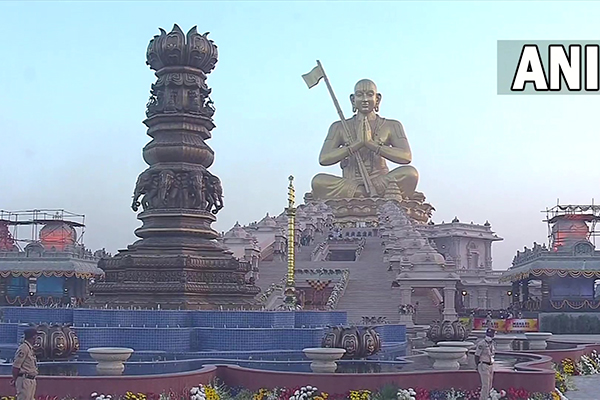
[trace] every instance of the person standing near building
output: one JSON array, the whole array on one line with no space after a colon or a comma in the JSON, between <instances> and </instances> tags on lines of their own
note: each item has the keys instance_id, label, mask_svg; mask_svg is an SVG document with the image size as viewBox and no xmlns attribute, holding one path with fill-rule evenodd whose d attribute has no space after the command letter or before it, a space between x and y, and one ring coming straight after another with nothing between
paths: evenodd
<instances>
[{"instance_id":1,"label":"person standing near building","mask_svg":"<svg viewBox=\"0 0 600 400\"><path fill-rule=\"evenodd\" d=\"M477 366L477 370L480 376L481 382L480 400L488 400L492 389L493 377L493 367L496 350L495 344L493 340L495 333L494 329L488 328L486 331L486 335L484 339L480 340L477 344L475 352L475 362Z\"/></svg>"},{"instance_id":2,"label":"person standing near building","mask_svg":"<svg viewBox=\"0 0 600 400\"><path fill-rule=\"evenodd\" d=\"M16 386L16 400L35 400L36 378L38 374L37 361L33 347L38 331L34 328L27 328L24 332L24 342L18 347L13 364L12 371L13 378L10 383Z\"/></svg>"}]
</instances>

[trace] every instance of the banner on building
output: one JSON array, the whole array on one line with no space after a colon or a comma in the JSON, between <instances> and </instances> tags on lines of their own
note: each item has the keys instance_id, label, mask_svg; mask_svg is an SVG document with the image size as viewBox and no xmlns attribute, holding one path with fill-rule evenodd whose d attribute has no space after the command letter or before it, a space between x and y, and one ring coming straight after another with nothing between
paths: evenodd
<instances>
[{"instance_id":1,"label":"banner on building","mask_svg":"<svg viewBox=\"0 0 600 400\"><path fill-rule=\"evenodd\" d=\"M539 330L538 321L537 319L508 319L507 322L507 330L511 332L535 332Z\"/></svg>"},{"instance_id":2,"label":"banner on building","mask_svg":"<svg viewBox=\"0 0 600 400\"><path fill-rule=\"evenodd\" d=\"M492 326L496 331L503 332L533 332L538 331L538 319L492 319ZM487 328L487 322L486 318L474 318L473 323L473 330L483 330ZM469 318L461 318L461 322L468 326L469 322Z\"/></svg>"}]
</instances>

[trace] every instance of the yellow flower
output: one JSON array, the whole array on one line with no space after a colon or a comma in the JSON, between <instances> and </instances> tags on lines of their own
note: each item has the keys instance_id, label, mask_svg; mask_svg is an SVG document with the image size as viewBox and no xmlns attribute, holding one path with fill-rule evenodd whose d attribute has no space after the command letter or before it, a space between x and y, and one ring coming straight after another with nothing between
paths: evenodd
<instances>
[{"instance_id":1,"label":"yellow flower","mask_svg":"<svg viewBox=\"0 0 600 400\"><path fill-rule=\"evenodd\" d=\"M552 392L552 400L560 400L560 397L556 391Z\"/></svg>"},{"instance_id":2,"label":"yellow flower","mask_svg":"<svg viewBox=\"0 0 600 400\"><path fill-rule=\"evenodd\" d=\"M212 387L208 386L204 388L206 389L205 390L206 400L220 400L220 397L216 390Z\"/></svg>"}]
</instances>

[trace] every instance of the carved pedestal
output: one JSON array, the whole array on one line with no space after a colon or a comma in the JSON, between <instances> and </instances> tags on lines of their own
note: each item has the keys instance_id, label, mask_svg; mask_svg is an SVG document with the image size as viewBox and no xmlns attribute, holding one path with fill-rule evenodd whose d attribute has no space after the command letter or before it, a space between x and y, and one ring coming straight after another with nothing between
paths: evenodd
<instances>
[{"instance_id":1,"label":"carved pedestal","mask_svg":"<svg viewBox=\"0 0 600 400\"><path fill-rule=\"evenodd\" d=\"M337 225L342 226L353 226L358 222L366 223L367 226L377 226L379 222L378 210L382 205L391 200L395 200L411 219L418 223L426 223L432 215L433 207L427 203L404 199L400 196L392 197L388 197L378 198L368 198L334 199L328 200L324 203L332 209Z\"/></svg>"},{"instance_id":2,"label":"carved pedestal","mask_svg":"<svg viewBox=\"0 0 600 400\"><path fill-rule=\"evenodd\" d=\"M207 36L198 34L195 27L185 35L176 24L168 35L164 30L150 42L147 53L147 64L156 71L157 81L152 86L144 123L152 140L143 150L144 160L150 165L138 178L133 196L132 207L134 211L143 210L138 216L143 225L134 232L141 239L111 258L101 260L98 266L105 271L105 280L92 285L89 305L97 307L133 306L140 307L182 309L254 308L257 304L253 298L259 291L258 287L245 282L245 275L251 269L248 263L239 261L215 240L219 236L211 227L216 215L223 207L223 190L220 179L207 170L214 161L214 152L206 143L215 127L212 118L215 111L210 98L211 89L206 84L207 74L213 70L217 61L217 48Z\"/></svg>"}]
</instances>

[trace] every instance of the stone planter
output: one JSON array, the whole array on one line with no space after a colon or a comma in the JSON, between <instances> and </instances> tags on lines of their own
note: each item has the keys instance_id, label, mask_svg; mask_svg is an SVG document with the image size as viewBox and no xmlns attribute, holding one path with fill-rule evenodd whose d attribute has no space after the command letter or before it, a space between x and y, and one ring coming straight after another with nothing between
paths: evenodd
<instances>
[{"instance_id":1,"label":"stone planter","mask_svg":"<svg viewBox=\"0 0 600 400\"><path fill-rule=\"evenodd\" d=\"M463 347L430 347L423 350L428 354L428 356L434 359L433 368L439 370L458 370L460 367L459 361L466 355L467 349Z\"/></svg>"},{"instance_id":2,"label":"stone planter","mask_svg":"<svg viewBox=\"0 0 600 400\"><path fill-rule=\"evenodd\" d=\"M303 351L306 357L312 360L310 367L313 372L318 373L334 373L337 368L337 364L335 361L340 359L346 353L346 349L334 348L305 348Z\"/></svg>"},{"instance_id":3,"label":"stone planter","mask_svg":"<svg viewBox=\"0 0 600 400\"><path fill-rule=\"evenodd\" d=\"M524 334L529 344L529 350L542 350L546 349L547 345L546 341L552 336L552 333L544 332L527 332Z\"/></svg>"},{"instance_id":4,"label":"stone planter","mask_svg":"<svg viewBox=\"0 0 600 400\"><path fill-rule=\"evenodd\" d=\"M496 343L496 350L499 351L513 351L512 344L516 337L512 336L502 335L497 335L493 338Z\"/></svg>"},{"instance_id":5,"label":"stone planter","mask_svg":"<svg viewBox=\"0 0 600 400\"><path fill-rule=\"evenodd\" d=\"M467 349L467 351L475 347L475 344L472 342L445 341L443 342L438 342L437 345L439 347L451 347L462 348ZM467 353L465 352L464 356L459 360L459 364L466 365L468 362Z\"/></svg>"},{"instance_id":6,"label":"stone planter","mask_svg":"<svg viewBox=\"0 0 600 400\"><path fill-rule=\"evenodd\" d=\"M89 348L88 352L93 359L99 363L96 368L99 375L121 375L125 369L124 362L129 359L134 350L130 348L104 347L97 348Z\"/></svg>"}]
</instances>

